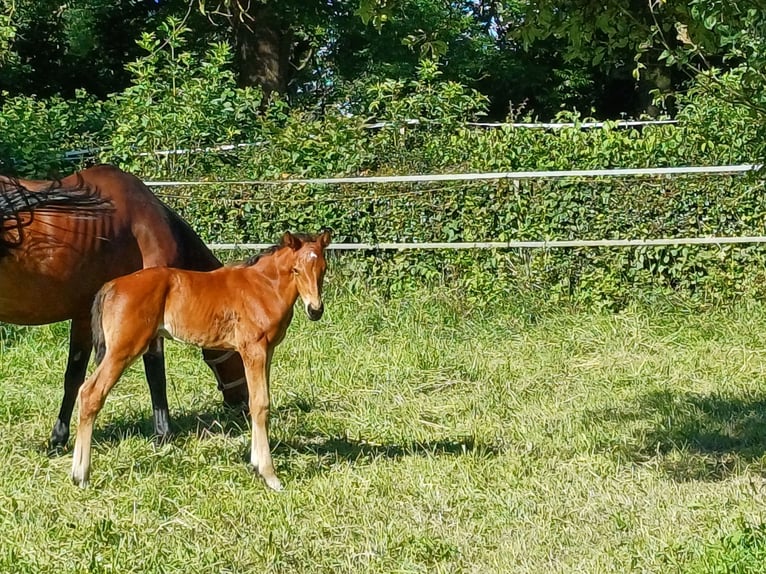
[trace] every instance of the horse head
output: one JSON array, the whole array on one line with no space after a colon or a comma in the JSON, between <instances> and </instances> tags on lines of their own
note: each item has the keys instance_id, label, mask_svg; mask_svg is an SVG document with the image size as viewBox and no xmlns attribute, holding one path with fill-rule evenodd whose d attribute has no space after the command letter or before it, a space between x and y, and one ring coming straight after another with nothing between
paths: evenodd
<instances>
[{"instance_id":1,"label":"horse head","mask_svg":"<svg viewBox=\"0 0 766 574\"><path fill-rule=\"evenodd\" d=\"M331 240L331 235L328 229L315 236L307 236L294 234L287 232L283 235L281 245L289 248L293 251L292 274L309 319L313 321L319 320L323 314L322 289L323 281L326 270L326 262L324 252Z\"/></svg>"}]
</instances>

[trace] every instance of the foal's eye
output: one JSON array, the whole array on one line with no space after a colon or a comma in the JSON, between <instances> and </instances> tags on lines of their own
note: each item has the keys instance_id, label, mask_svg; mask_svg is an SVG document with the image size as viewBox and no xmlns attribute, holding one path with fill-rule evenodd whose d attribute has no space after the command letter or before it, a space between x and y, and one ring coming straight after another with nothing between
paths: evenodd
<instances>
[{"instance_id":1,"label":"foal's eye","mask_svg":"<svg viewBox=\"0 0 766 574\"><path fill-rule=\"evenodd\" d=\"M292 271L293 274L296 275L300 272L299 271L297 268L293 268Z\"/></svg>"}]
</instances>

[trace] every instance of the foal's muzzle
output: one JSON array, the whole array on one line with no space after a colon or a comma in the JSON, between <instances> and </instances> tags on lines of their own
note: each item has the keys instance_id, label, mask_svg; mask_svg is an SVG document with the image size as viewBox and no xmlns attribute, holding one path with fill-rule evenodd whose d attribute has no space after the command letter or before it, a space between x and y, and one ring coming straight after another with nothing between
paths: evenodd
<instances>
[{"instance_id":1,"label":"foal's muzzle","mask_svg":"<svg viewBox=\"0 0 766 574\"><path fill-rule=\"evenodd\" d=\"M322 316L324 311L324 306L322 302L318 308L314 308L311 304L306 304L306 311L308 316L310 320L315 321L319 320Z\"/></svg>"}]
</instances>

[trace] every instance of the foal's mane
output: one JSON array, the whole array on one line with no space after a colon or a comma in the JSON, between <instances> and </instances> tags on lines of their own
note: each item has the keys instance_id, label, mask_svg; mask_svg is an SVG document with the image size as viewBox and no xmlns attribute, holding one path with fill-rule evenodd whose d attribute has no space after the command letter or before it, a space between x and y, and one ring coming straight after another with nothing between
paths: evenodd
<instances>
[{"instance_id":1,"label":"foal's mane","mask_svg":"<svg viewBox=\"0 0 766 574\"><path fill-rule=\"evenodd\" d=\"M244 267L249 267L257 263L262 258L278 251L287 245L280 243L273 245L254 255L239 264ZM292 233L291 235L302 243L311 242L316 241L317 235L298 233Z\"/></svg>"}]
</instances>

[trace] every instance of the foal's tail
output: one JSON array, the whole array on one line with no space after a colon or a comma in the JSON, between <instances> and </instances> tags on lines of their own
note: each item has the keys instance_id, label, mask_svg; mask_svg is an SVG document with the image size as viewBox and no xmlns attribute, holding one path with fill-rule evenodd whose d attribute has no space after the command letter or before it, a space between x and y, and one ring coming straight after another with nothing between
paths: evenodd
<instances>
[{"instance_id":1,"label":"foal's tail","mask_svg":"<svg viewBox=\"0 0 766 574\"><path fill-rule=\"evenodd\" d=\"M102 319L102 313L104 300L111 290L111 286L107 284L100 289L96 295L91 310L91 324L93 345L95 352L95 359L97 366L103 359L106 351L106 347Z\"/></svg>"}]
</instances>

